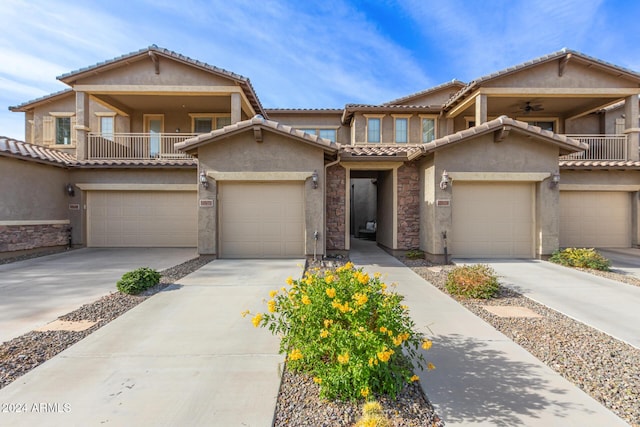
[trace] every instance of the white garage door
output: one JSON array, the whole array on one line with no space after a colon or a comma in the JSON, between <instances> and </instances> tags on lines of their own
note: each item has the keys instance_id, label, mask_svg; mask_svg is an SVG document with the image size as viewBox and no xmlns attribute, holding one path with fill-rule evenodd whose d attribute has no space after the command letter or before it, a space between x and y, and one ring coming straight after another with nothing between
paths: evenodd
<instances>
[{"instance_id":1,"label":"white garage door","mask_svg":"<svg viewBox=\"0 0 640 427\"><path fill-rule=\"evenodd\" d=\"M196 191L146 191L90 191L87 198L88 246L94 247L197 247L197 212Z\"/></svg>"},{"instance_id":2,"label":"white garage door","mask_svg":"<svg viewBox=\"0 0 640 427\"><path fill-rule=\"evenodd\" d=\"M497 183L455 182L452 187L453 196L452 203L453 228L451 234L451 251L455 257L521 258L530 258L534 256L533 183Z\"/></svg>"},{"instance_id":3,"label":"white garage door","mask_svg":"<svg viewBox=\"0 0 640 427\"><path fill-rule=\"evenodd\" d=\"M261 183L255 182L224 182L219 185L220 197L219 211L220 215L220 256L226 258L276 258L299 257L304 255L304 188L302 182Z\"/></svg>"},{"instance_id":4,"label":"white garage door","mask_svg":"<svg viewBox=\"0 0 640 427\"><path fill-rule=\"evenodd\" d=\"M631 195L627 192L568 191L561 191L560 196L560 247L631 247Z\"/></svg>"}]
</instances>

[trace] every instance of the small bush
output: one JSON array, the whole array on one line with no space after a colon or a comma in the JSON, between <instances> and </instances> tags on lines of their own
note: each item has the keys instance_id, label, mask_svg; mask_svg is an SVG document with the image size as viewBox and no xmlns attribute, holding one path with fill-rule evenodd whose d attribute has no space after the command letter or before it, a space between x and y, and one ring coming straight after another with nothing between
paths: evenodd
<instances>
[{"instance_id":1,"label":"small bush","mask_svg":"<svg viewBox=\"0 0 640 427\"><path fill-rule=\"evenodd\" d=\"M552 262L566 266L592 269L604 271L610 271L610 261L592 248L567 248L561 251L555 251L549 259Z\"/></svg>"},{"instance_id":2,"label":"small bush","mask_svg":"<svg viewBox=\"0 0 640 427\"><path fill-rule=\"evenodd\" d=\"M287 353L287 365L291 370L309 374L320 387L320 397L328 399L353 400L370 399L376 394L385 394L394 397L408 383L419 380L418 376L413 374L413 363L429 370L435 366L426 363L420 349L428 350L432 343L414 330L414 325L406 306L402 304L403 297L395 292L387 290L387 285L381 281L379 273L371 276L349 263L325 274L308 272L299 280L288 279L289 288L284 287L270 292L266 313L256 313L251 320L255 327L268 327L272 333L281 336L280 353ZM243 315L249 314L248 309Z\"/></svg>"},{"instance_id":3,"label":"small bush","mask_svg":"<svg viewBox=\"0 0 640 427\"><path fill-rule=\"evenodd\" d=\"M161 274L155 270L147 267L142 267L135 270L125 273L116 285L119 291L128 294L137 294L149 288L158 284L160 280Z\"/></svg>"},{"instance_id":4,"label":"small bush","mask_svg":"<svg viewBox=\"0 0 640 427\"><path fill-rule=\"evenodd\" d=\"M391 422L385 416L383 412L382 407L379 402L374 401L364 403L363 408L363 414L361 418L357 421L354 427L391 427Z\"/></svg>"},{"instance_id":5,"label":"small bush","mask_svg":"<svg viewBox=\"0 0 640 427\"><path fill-rule=\"evenodd\" d=\"M406 255L405 255L407 259L414 260L420 259L424 259L425 255L425 253L421 250L417 249L414 249L407 251Z\"/></svg>"},{"instance_id":6,"label":"small bush","mask_svg":"<svg viewBox=\"0 0 640 427\"><path fill-rule=\"evenodd\" d=\"M500 287L496 273L491 267L482 264L474 265L459 266L449 272L446 283L446 289L451 294L470 298L487 299L491 298L497 294Z\"/></svg>"}]
</instances>

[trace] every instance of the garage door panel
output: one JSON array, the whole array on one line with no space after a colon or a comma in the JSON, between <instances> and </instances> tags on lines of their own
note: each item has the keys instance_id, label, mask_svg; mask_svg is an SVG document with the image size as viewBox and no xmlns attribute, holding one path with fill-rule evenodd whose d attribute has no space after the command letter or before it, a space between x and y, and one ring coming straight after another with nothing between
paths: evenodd
<instances>
[{"instance_id":1,"label":"garage door panel","mask_svg":"<svg viewBox=\"0 0 640 427\"><path fill-rule=\"evenodd\" d=\"M87 200L88 238L88 247L193 247L197 245L197 208L195 192L164 192L120 191L89 191Z\"/></svg>"},{"instance_id":2,"label":"garage door panel","mask_svg":"<svg viewBox=\"0 0 640 427\"><path fill-rule=\"evenodd\" d=\"M452 250L455 256L466 257L524 257L529 258L533 256L533 187L531 183L502 183L456 182L453 187L453 199L452 204L453 226L451 241Z\"/></svg>"},{"instance_id":3,"label":"garage door panel","mask_svg":"<svg viewBox=\"0 0 640 427\"><path fill-rule=\"evenodd\" d=\"M560 196L560 246L565 247L631 247L631 200L628 192L565 191L561 191Z\"/></svg>"},{"instance_id":4,"label":"garage door panel","mask_svg":"<svg viewBox=\"0 0 640 427\"><path fill-rule=\"evenodd\" d=\"M226 182L220 184L220 256L228 258L272 258L298 256L304 255L304 188L302 182L241 182Z\"/></svg>"}]
</instances>

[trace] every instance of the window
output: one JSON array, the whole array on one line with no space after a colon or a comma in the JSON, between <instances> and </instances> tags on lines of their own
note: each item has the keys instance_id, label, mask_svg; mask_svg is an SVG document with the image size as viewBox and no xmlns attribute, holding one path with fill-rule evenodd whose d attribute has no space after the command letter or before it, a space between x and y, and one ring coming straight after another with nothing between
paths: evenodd
<instances>
[{"instance_id":1,"label":"window","mask_svg":"<svg viewBox=\"0 0 640 427\"><path fill-rule=\"evenodd\" d=\"M223 128L223 127L231 124L231 117L229 116L221 116L216 118L216 129L220 129Z\"/></svg>"},{"instance_id":2,"label":"window","mask_svg":"<svg viewBox=\"0 0 640 427\"><path fill-rule=\"evenodd\" d=\"M189 114L192 119L192 133L207 133L231 124L231 119L230 115L214 113L191 113Z\"/></svg>"},{"instance_id":3,"label":"window","mask_svg":"<svg viewBox=\"0 0 640 427\"><path fill-rule=\"evenodd\" d=\"M408 129L409 117L395 117L394 124L395 132L395 143L408 143Z\"/></svg>"},{"instance_id":4,"label":"window","mask_svg":"<svg viewBox=\"0 0 640 427\"><path fill-rule=\"evenodd\" d=\"M372 143L381 143L381 118L377 117L367 117L367 142Z\"/></svg>"},{"instance_id":5,"label":"window","mask_svg":"<svg viewBox=\"0 0 640 427\"><path fill-rule=\"evenodd\" d=\"M316 135L322 138L327 139L335 143L337 139L337 129L331 128L332 129L322 128L300 128L299 130L312 135Z\"/></svg>"},{"instance_id":6,"label":"window","mask_svg":"<svg viewBox=\"0 0 640 427\"><path fill-rule=\"evenodd\" d=\"M114 116L100 116L100 132L102 137L109 140L114 141Z\"/></svg>"},{"instance_id":7,"label":"window","mask_svg":"<svg viewBox=\"0 0 640 427\"><path fill-rule=\"evenodd\" d=\"M55 117L55 145L71 145L71 117Z\"/></svg>"},{"instance_id":8,"label":"window","mask_svg":"<svg viewBox=\"0 0 640 427\"><path fill-rule=\"evenodd\" d=\"M193 119L193 125L195 134L196 133L204 133L211 132L213 128L213 120L212 118L198 117Z\"/></svg>"},{"instance_id":9,"label":"window","mask_svg":"<svg viewBox=\"0 0 640 427\"><path fill-rule=\"evenodd\" d=\"M436 119L431 117L421 117L422 139L422 143L427 143L433 141L436 137L436 130L435 125Z\"/></svg>"},{"instance_id":10,"label":"window","mask_svg":"<svg viewBox=\"0 0 640 427\"><path fill-rule=\"evenodd\" d=\"M317 134L317 130L316 129L307 128L303 129L299 129L304 132L312 135L316 135Z\"/></svg>"},{"instance_id":11,"label":"window","mask_svg":"<svg viewBox=\"0 0 640 427\"><path fill-rule=\"evenodd\" d=\"M528 121L527 119L527 123L531 125L539 127L543 130L554 131L555 127L553 121Z\"/></svg>"}]
</instances>

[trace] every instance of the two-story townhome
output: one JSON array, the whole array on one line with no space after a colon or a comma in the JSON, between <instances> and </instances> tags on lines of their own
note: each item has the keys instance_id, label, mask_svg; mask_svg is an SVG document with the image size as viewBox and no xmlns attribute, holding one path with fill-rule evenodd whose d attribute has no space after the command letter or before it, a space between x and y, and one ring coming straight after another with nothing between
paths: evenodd
<instances>
[{"instance_id":1,"label":"two-story townhome","mask_svg":"<svg viewBox=\"0 0 640 427\"><path fill-rule=\"evenodd\" d=\"M0 138L0 176L6 184L0 207L0 253L66 243L68 227L72 244L92 247L153 246L197 246L199 253L227 257L297 257L349 251L351 238L370 238L390 252L421 248L434 260L448 254L460 257L542 257L563 246L636 247L640 239L638 203L640 191L639 110L640 74L573 51L563 50L466 83L456 80L379 105L347 105L341 109L264 109L247 78L154 46L58 77L70 89L10 108L25 115L25 142Z\"/></svg>"}]
</instances>

